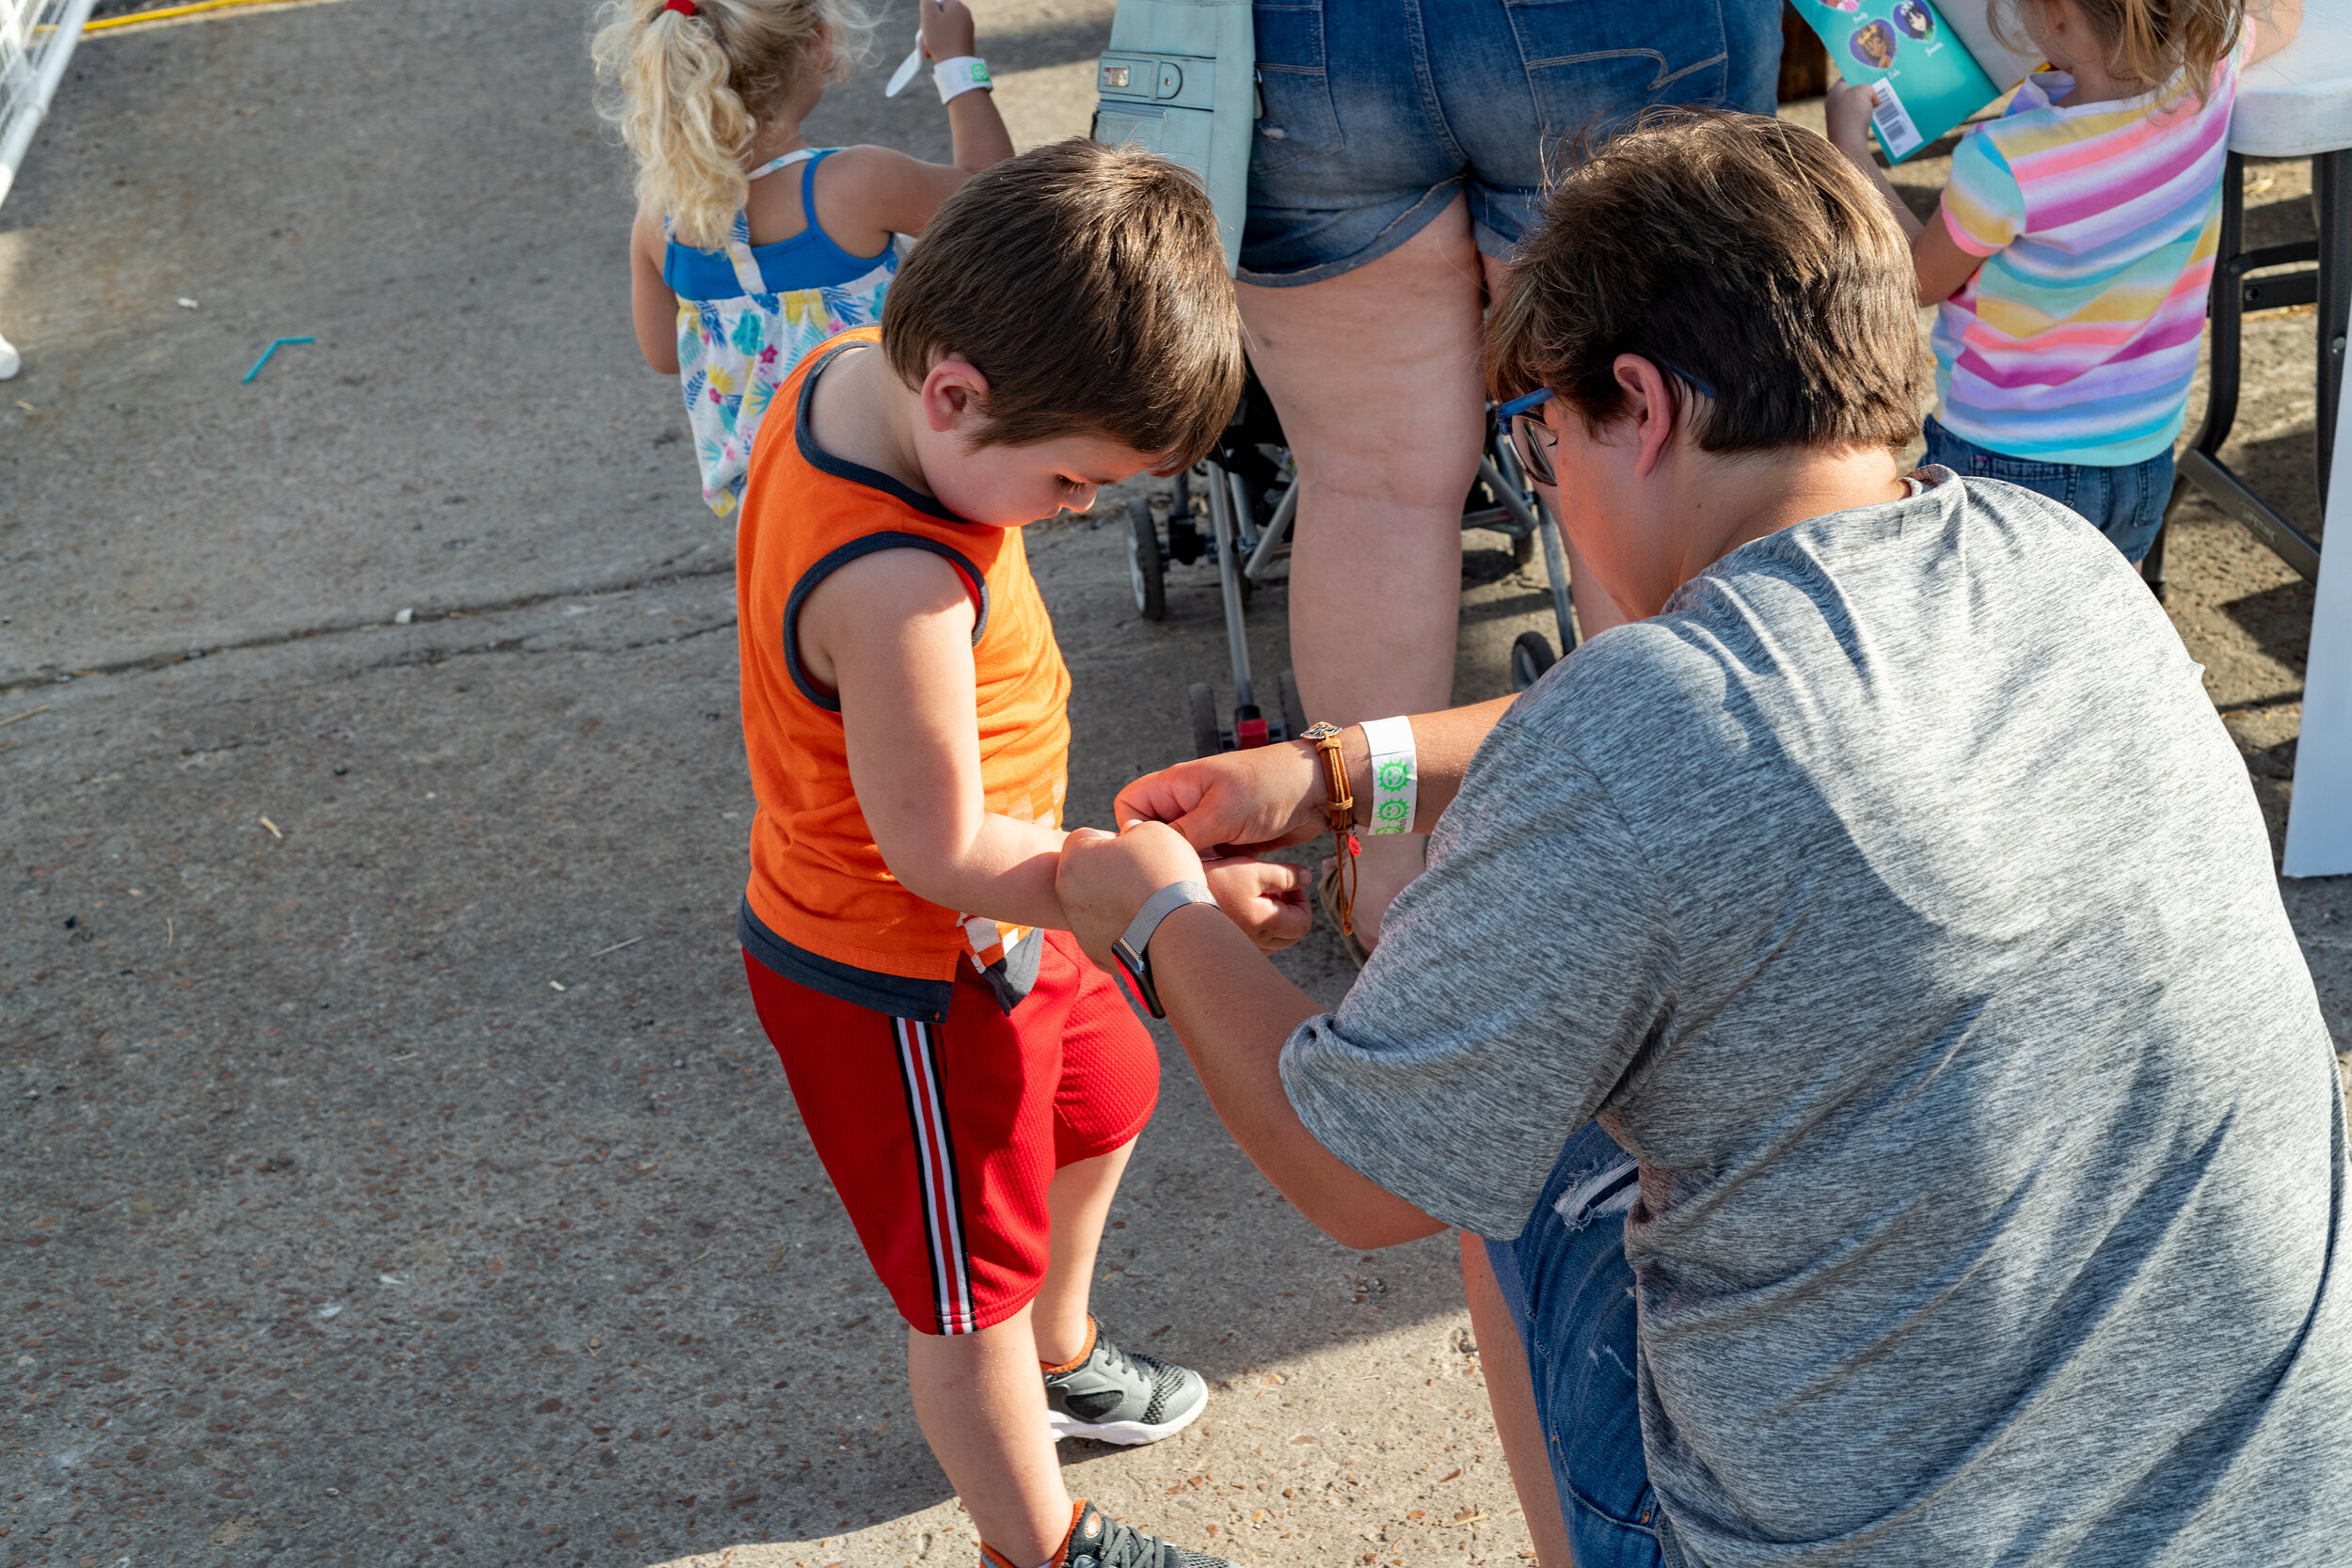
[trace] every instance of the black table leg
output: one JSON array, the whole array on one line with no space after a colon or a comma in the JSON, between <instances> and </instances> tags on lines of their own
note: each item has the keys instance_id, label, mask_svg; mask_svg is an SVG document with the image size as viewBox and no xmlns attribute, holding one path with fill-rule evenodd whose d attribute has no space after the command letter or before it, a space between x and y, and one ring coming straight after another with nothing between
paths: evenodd
<instances>
[{"instance_id":1,"label":"black table leg","mask_svg":"<svg viewBox=\"0 0 2352 1568\"><path fill-rule=\"evenodd\" d=\"M2167 517L2194 485L2305 578L2317 579L2319 546L2251 490L2217 455L2232 430L2239 398L2242 364L2242 322L2246 309L2317 301L2319 307L2317 477L2324 504L2337 397L2340 390L2347 314L2352 312L2352 160L2333 152L2313 159L2314 188L2321 198L2318 241L2243 249L2243 157L2231 153L2226 166L2220 230L2208 309L2211 330L2208 409L2196 436L2179 458L2179 473ZM2253 272L2318 260L2319 271L2250 278ZM2148 580L2161 591L2161 556Z\"/></svg>"}]
</instances>

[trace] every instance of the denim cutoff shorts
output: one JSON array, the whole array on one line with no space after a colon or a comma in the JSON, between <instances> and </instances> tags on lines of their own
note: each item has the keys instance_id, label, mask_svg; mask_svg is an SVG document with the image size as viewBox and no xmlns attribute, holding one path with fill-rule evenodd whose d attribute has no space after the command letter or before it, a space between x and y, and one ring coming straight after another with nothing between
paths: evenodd
<instances>
[{"instance_id":1,"label":"denim cutoff shorts","mask_svg":"<svg viewBox=\"0 0 2352 1568\"><path fill-rule=\"evenodd\" d=\"M1925 423L1926 464L1946 466L1963 477L1987 477L2013 483L2057 501L2095 525L2135 566L2147 555L2161 526L2175 481L2175 459L2170 448L2137 464L2111 467L2056 463L1998 453L1956 436L1931 417Z\"/></svg>"},{"instance_id":2,"label":"denim cutoff shorts","mask_svg":"<svg viewBox=\"0 0 2352 1568\"><path fill-rule=\"evenodd\" d=\"M1546 175L1577 135L1661 103L1708 104L1773 113L1781 38L1778 0L1257 0L1253 14L1263 110L1251 144L1248 211L1238 265L1244 282L1297 286L1338 276L1377 259L1411 237L1465 191L1480 250L1503 260L1536 219Z\"/></svg>"},{"instance_id":3,"label":"denim cutoff shorts","mask_svg":"<svg viewBox=\"0 0 2352 1568\"><path fill-rule=\"evenodd\" d=\"M1567 1140L1526 1228L1515 1242L1486 1241L1489 1259L1526 1350L1538 1412L1577 1568L1659 1568L1658 1502L1650 1482L1642 1437L1636 1371L1634 1279L1624 1251L1624 1216L1639 1194L1636 1163L1595 1123Z\"/></svg>"}]
</instances>

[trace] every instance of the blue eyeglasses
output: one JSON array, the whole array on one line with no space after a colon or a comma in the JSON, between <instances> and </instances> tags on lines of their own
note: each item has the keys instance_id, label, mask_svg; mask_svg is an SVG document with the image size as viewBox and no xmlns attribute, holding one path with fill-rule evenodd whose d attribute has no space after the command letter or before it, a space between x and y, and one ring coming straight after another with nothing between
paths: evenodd
<instances>
[{"instance_id":1,"label":"blue eyeglasses","mask_svg":"<svg viewBox=\"0 0 2352 1568\"><path fill-rule=\"evenodd\" d=\"M1538 430L1543 420L1534 412L1554 395L1546 388L1497 405L1493 416L1523 470L1537 483L1556 485L1556 479L1549 458L1549 447L1554 438Z\"/></svg>"},{"instance_id":2,"label":"blue eyeglasses","mask_svg":"<svg viewBox=\"0 0 2352 1568\"><path fill-rule=\"evenodd\" d=\"M1543 420L1534 411L1554 396L1550 388L1542 388L1497 405L1493 415L1522 467L1535 483L1555 486L1557 482L1549 452L1557 440L1542 428ZM1709 385L1661 359L1654 360L1662 370L1712 401L1718 396Z\"/></svg>"}]
</instances>

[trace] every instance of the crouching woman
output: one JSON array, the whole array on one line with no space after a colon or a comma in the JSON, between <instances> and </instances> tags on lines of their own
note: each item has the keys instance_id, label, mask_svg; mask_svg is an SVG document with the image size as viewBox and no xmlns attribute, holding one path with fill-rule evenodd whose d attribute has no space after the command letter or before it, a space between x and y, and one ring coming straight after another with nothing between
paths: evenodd
<instances>
[{"instance_id":1,"label":"crouching woman","mask_svg":"<svg viewBox=\"0 0 2352 1568\"><path fill-rule=\"evenodd\" d=\"M1489 390L1522 409L1515 434L1531 469L1555 477L1578 553L1635 622L1592 639L1522 697L1178 766L1122 791L1120 836L1073 835L1058 895L1089 952L1142 969L1238 1145L1306 1216L1364 1248L1459 1226L1501 1431L1546 1564L1752 1565L2329 1561L2352 1533L2352 1300L2333 1269L2344 1227L2345 1137L2329 1037L2277 890L2265 827L2241 764L2169 623L2125 562L2087 521L2024 488L1897 466L1929 390L1905 241L1864 178L1817 135L1767 119L1681 112L1650 119L1565 172L1491 323ZM1291 986L1226 918L1167 889L1200 879L1203 850L1301 841L1323 830L1334 797L1431 835L1427 871L1398 896L1370 964L1335 1013Z\"/></svg>"}]
</instances>

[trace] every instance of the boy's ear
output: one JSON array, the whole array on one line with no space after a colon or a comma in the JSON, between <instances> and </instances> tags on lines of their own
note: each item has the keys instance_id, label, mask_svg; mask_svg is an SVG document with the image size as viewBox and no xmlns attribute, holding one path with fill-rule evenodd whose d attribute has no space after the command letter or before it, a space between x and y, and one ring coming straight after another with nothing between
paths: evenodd
<instances>
[{"instance_id":1,"label":"boy's ear","mask_svg":"<svg viewBox=\"0 0 2352 1568\"><path fill-rule=\"evenodd\" d=\"M987 420L985 410L989 388L986 376L966 359L951 355L933 363L918 391L927 422L933 433L973 436Z\"/></svg>"}]
</instances>

